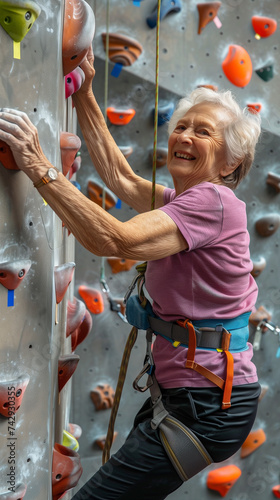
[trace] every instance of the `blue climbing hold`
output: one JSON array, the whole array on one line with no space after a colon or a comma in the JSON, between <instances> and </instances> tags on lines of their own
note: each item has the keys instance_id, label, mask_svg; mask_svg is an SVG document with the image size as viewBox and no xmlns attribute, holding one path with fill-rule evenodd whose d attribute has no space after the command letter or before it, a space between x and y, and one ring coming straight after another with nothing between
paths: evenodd
<instances>
[{"instance_id":1,"label":"blue climbing hold","mask_svg":"<svg viewBox=\"0 0 280 500\"><path fill-rule=\"evenodd\" d=\"M161 1L160 14L160 20L164 19L169 13L174 12L180 12L182 7L181 8L181 4L180 0L163 0ZM152 13L147 17L146 21L148 25L150 28L154 28L157 24L157 9L158 9L157 5L156 5Z\"/></svg>"},{"instance_id":2,"label":"blue climbing hold","mask_svg":"<svg viewBox=\"0 0 280 500\"><path fill-rule=\"evenodd\" d=\"M171 102L166 105L158 107L158 126L160 126L164 124L169 121L174 111L174 107L175 107L173 102ZM154 117L155 109L154 109L153 113L153 117Z\"/></svg>"}]
</instances>

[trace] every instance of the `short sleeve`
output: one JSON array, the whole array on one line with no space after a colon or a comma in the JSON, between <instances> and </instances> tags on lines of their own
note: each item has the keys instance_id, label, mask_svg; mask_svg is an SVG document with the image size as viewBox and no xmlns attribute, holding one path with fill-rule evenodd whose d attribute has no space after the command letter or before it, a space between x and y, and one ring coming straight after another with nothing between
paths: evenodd
<instances>
[{"instance_id":1,"label":"short sleeve","mask_svg":"<svg viewBox=\"0 0 280 500\"><path fill-rule=\"evenodd\" d=\"M175 190L168 188L164 191L164 197L165 205L159 209L164 211L175 223L187 242L190 250L209 246L215 243L221 232L223 224L223 206L220 194L213 184L209 183L203 183L188 189L176 197Z\"/></svg>"}]
</instances>

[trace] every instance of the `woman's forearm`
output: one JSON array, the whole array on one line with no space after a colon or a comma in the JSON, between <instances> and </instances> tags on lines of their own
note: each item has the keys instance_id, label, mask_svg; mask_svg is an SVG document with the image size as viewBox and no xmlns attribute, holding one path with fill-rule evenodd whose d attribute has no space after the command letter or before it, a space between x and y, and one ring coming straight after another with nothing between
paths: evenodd
<instances>
[{"instance_id":1,"label":"woman's forearm","mask_svg":"<svg viewBox=\"0 0 280 500\"><path fill-rule=\"evenodd\" d=\"M124 201L129 203L131 201L128 186L128 181L131 177L133 183L137 176L133 172L130 166L122 153L116 144L108 129L102 113L93 94L78 93L73 95L73 102L75 106L80 127L88 149L91 158L98 173L106 185L120 198Z\"/></svg>"}]
</instances>

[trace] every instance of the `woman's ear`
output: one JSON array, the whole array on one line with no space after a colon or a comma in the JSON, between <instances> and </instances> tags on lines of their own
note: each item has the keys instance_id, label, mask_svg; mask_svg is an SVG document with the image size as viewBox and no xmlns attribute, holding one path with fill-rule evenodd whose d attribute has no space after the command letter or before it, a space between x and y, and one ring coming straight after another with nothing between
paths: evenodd
<instances>
[{"instance_id":1,"label":"woman's ear","mask_svg":"<svg viewBox=\"0 0 280 500\"><path fill-rule=\"evenodd\" d=\"M243 160L242 158L241 162L239 159L234 165L225 165L221 168L220 173L221 176L224 177L225 177L233 173L241 164Z\"/></svg>"}]
</instances>

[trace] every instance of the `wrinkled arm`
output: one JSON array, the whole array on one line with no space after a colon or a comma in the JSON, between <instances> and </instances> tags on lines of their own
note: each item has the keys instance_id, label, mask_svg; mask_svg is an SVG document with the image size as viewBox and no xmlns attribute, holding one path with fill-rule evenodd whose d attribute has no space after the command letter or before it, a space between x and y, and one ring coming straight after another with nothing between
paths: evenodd
<instances>
[{"instance_id":1,"label":"wrinkled arm","mask_svg":"<svg viewBox=\"0 0 280 500\"><path fill-rule=\"evenodd\" d=\"M102 113L97 103L94 95L92 91L92 82L95 72L93 65L94 56L90 47L87 57L81 66L85 74L86 79L81 89L72 96L73 102L76 109L78 120L91 158L98 173L104 182L119 198L139 212L145 212L151 209L152 187L152 183L140 177L134 173L129 164L115 142L108 129ZM163 205L163 196L164 186L157 185L156 190L155 207L157 208Z\"/></svg>"},{"instance_id":2,"label":"wrinkled arm","mask_svg":"<svg viewBox=\"0 0 280 500\"><path fill-rule=\"evenodd\" d=\"M69 182L60 171L56 180L41 187L39 192L81 244L88 250L97 255L114 256L139 260L155 260L178 252L187 249L187 244L176 225L169 216L160 210L154 210L138 215L127 222L121 222L86 197ZM19 168L24 171L33 182L40 180L46 173L48 169L52 166L43 153L39 142L37 130L31 122L26 114L15 110L4 110L0 115L0 139L9 145Z\"/></svg>"}]
</instances>

